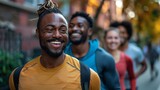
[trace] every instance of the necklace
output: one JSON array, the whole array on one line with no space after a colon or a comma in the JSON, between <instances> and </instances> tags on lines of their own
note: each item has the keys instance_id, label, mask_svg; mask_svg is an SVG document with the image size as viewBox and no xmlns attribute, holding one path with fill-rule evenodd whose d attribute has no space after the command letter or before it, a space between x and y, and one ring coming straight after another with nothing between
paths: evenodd
<instances>
[{"instance_id":1,"label":"necklace","mask_svg":"<svg viewBox=\"0 0 160 90\"><path fill-rule=\"evenodd\" d=\"M115 61L115 63L119 62L120 58L120 55L118 51L114 56L113 54L113 57Z\"/></svg>"}]
</instances>

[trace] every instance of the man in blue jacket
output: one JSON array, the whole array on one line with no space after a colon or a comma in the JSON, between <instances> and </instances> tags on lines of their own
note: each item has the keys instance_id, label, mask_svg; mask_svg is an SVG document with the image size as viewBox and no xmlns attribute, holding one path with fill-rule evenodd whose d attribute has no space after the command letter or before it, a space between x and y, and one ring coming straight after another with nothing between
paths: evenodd
<instances>
[{"instance_id":1,"label":"man in blue jacket","mask_svg":"<svg viewBox=\"0 0 160 90\"><path fill-rule=\"evenodd\" d=\"M92 32L91 28L92 30L93 23L92 18L86 13L82 12L78 12L74 14L73 14L69 22L69 38L70 42L66 48L65 52L68 54L77 58L83 63L85 64L94 70L99 74L101 81L101 90L120 90L120 87L118 75L116 71L115 64L115 63L111 55L109 54L103 49L99 46L99 43L97 39L93 40L89 40L89 36L93 33Z\"/></svg>"}]
</instances>

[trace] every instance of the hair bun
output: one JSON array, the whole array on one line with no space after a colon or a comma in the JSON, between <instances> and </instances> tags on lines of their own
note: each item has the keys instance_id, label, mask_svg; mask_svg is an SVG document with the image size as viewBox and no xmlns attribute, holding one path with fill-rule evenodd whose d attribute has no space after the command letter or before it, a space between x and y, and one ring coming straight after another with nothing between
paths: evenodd
<instances>
[{"instance_id":1,"label":"hair bun","mask_svg":"<svg viewBox=\"0 0 160 90\"><path fill-rule=\"evenodd\" d=\"M58 7L57 3L53 2L51 1L53 0L45 0L45 3L43 4L38 4L39 7L40 5L39 10L37 10L38 15L40 15L46 10L56 8Z\"/></svg>"}]
</instances>

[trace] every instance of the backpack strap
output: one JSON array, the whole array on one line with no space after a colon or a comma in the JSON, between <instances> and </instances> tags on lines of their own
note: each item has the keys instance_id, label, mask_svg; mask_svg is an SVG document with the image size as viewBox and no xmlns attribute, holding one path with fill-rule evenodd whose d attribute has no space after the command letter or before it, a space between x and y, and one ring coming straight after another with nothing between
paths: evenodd
<instances>
[{"instance_id":1,"label":"backpack strap","mask_svg":"<svg viewBox=\"0 0 160 90\"><path fill-rule=\"evenodd\" d=\"M81 80L81 84L82 90L89 90L90 80L90 71L89 67L88 67L82 63L80 61L80 66Z\"/></svg>"},{"instance_id":2,"label":"backpack strap","mask_svg":"<svg viewBox=\"0 0 160 90\"><path fill-rule=\"evenodd\" d=\"M14 72L13 77L14 85L16 89L17 90L18 90L19 80L20 73L23 67L22 66L17 68L16 69Z\"/></svg>"}]
</instances>

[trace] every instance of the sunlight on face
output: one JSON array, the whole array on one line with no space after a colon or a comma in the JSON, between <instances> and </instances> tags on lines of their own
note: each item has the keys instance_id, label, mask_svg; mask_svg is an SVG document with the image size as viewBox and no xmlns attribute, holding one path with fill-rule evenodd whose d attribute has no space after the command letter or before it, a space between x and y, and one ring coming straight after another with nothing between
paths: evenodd
<instances>
[{"instance_id":1,"label":"sunlight on face","mask_svg":"<svg viewBox=\"0 0 160 90\"><path fill-rule=\"evenodd\" d=\"M47 53L49 55L53 57L59 57L63 52L63 51L67 44L68 40L68 23L67 23L65 18L60 14L51 13L46 15L45 15L42 20L40 24L41 26L40 25L39 35L40 45L43 51Z\"/></svg>"},{"instance_id":2,"label":"sunlight on face","mask_svg":"<svg viewBox=\"0 0 160 90\"><path fill-rule=\"evenodd\" d=\"M113 30L109 31L106 33L105 41L107 50L108 49L109 50L117 50L119 48L120 44L120 36L118 32Z\"/></svg>"}]
</instances>

